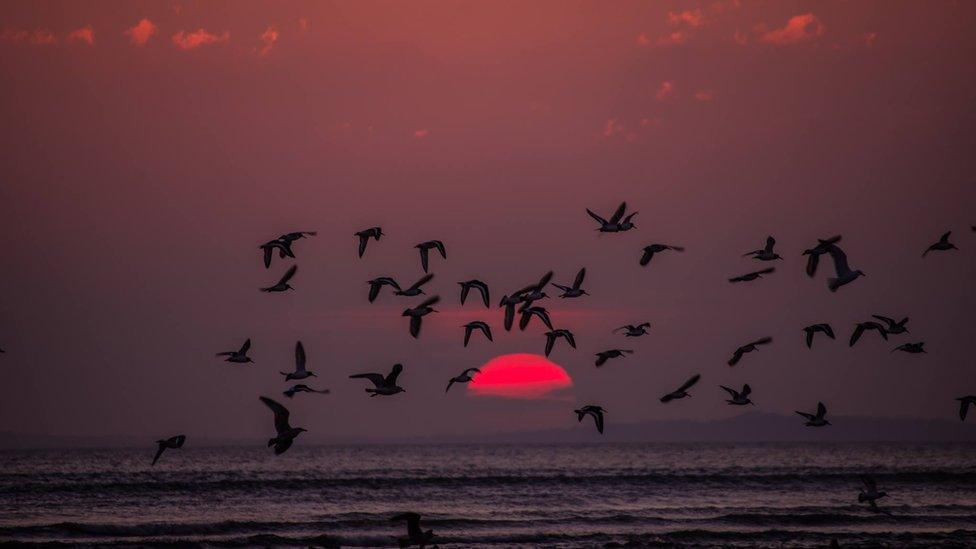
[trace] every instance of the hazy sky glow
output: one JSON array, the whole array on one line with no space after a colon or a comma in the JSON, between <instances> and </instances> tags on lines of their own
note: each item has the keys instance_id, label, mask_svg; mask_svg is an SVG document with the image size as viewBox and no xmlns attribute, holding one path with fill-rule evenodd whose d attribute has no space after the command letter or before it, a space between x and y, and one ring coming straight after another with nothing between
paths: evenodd
<instances>
[{"instance_id":1,"label":"hazy sky glow","mask_svg":"<svg viewBox=\"0 0 976 549\"><path fill-rule=\"evenodd\" d=\"M296 340L303 340L316 386L333 390L329 396L299 395L288 404L312 437L479 432L576 425L571 406L595 402L613 410L613 422L723 418L736 413L717 386L751 383L763 411L783 414L823 399L835 414L953 418L956 395L976 392L971 348L976 272L976 148L974 3L878 1L662 2L581 2L5 2L0 9L0 237L5 257L0 279L0 431L93 435L177 433L261 438L271 426L257 395L281 396ZM589 298L547 301L554 324L575 332L578 351L559 341L550 358L572 377L572 386L540 399L485 398L443 389L449 377L502 355L543 352L545 329L535 320L525 332L504 332L498 298L554 269L556 282L567 283L585 265ZM449 259L432 258L429 292L445 299L414 341L400 312L419 301L384 293L369 305L365 280L388 275L408 285L422 275L414 244L436 238L445 241ZM820 238L842 233L851 262L869 276L830 295L823 275L806 279L800 252ZM262 266L258 244L291 230L319 230L319 236L297 242L296 292L269 296L256 290L277 280L291 262ZM847 349L850 329L873 313L910 318L911 334L885 343L873 336ZM772 233L786 259L772 276L745 287L724 282L757 266L740 254L759 247ZM405 394L369 399L348 374L387 370L400 361ZM630 234L598 235L583 208L609 214L622 199L640 212ZM661 407L656 398L696 371L704 376L695 399ZM474 299L459 307L457 281L480 277L492 287L492 310ZM737 345L769 334L775 341L732 370L724 364ZM256 364L244 367L221 363L212 353L236 348L249 336ZM686 253L661 254L647 269L636 264L642 247L653 242L684 245ZM803 347L803 325L830 321L839 338ZM376 224L388 234L357 260L354 232ZM950 228L960 251L921 259L922 250ZM492 324L494 344L475 334L463 349L461 325L474 319ZM613 327L650 321L651 336L626 341ZM593 353L614 347L637 351L596 370ZM925 340L929 355L889 354L899 342Z\"/></svg>"}]
</instances>

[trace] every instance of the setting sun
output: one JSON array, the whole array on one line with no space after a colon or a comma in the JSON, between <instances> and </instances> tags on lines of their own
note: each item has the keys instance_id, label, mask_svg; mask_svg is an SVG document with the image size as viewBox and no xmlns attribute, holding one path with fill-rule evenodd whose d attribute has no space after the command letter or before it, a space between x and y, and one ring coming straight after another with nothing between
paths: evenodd
<instances>
[{"instance_id":1,"label":"setting sun","mask_svg":"<svg viewBox=\"0 0 976 549\"><path fill-rule=\"evenodd\" d=\"M539 398L552 392L573 386L572 379L563 368L540 355L522 353L497 356L481 367L481 371L468 386L475 395L484 396L499 396L513 398Z\"/></svg>"}]
</instances>

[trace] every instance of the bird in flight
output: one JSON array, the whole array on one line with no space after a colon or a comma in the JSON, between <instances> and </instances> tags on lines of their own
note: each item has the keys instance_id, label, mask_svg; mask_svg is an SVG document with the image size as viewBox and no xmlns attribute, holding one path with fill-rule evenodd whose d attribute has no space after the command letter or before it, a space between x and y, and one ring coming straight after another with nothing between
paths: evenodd
<instances>
[{"instance_id":1,"label":"bird in flight","mask_svg":"<svg viewBox=\"0 0 976 549\"><path fill-rule=\"evenodd\" d=\"M627 354L633 354L634 350L622 349L610 349L612 350L603 351L595 354L596 358L595 365L599 367L603 366L609 359L623 357Z\"/></svg>"},{"instance_id":2,"label":"bird in flight","mask_svg":"<svg viewBox=\"0 0 976 549\"><path fill-rule=\"evenodd\" d=\"M852 282L861 276L866 276L864 272L860 270L854 270L850 268L846 254L840 247L835 244L830 244L826 246L827 252L834 262L836 277L832 278L828 278L828 289L832 292L836 292L837 289Z\"/></svg>"},{"instance_id":3,"label":"bird in flight","mask_svg":"<svg viewBox=\"0 0 976 549\"><path fill-rule=\"evenodd\" d=\"M631 213L625 218L623 217L627 207L626 202L622 202L612 216L608 220L603 218L595 213L591 209L586 209L587 214L601 225L597 230L603 233L608 233L623 232L636 227L631 220L638 212Z\"/></svg>"},{"instance_id":4,"label":"bird in flight","mask_svg":"<svg viewBox=\"0 0 976 549\"><path fill-rule=\"evenodd\" d=\"M758 351L759 346L768 344L772 342L772 337L763 337L761 339L748 343L737 348L728 362L728 366L735 366L741 359L745 353Z\"/></svg>"},{"instance_id":5,"label":"bird in flight","mask_svg":"<svg viewBox=\"0 0 976 549\"><path fill-rule=\"evenodd\" d=\"M367 379L372 382L375 388L366 388L365 392L370 393L371 398L379 395L388 396L403 392L406 390L397 385L397 379L403 369L403 365L398 363L393 366L391 371L388 375L384 376L378 373L369 373L350 375L350 379L358 379L360 378Z\"/></svg>"},{"instance_id":6,"label":"bird in flight","mask_svg":"<svg viewBox=\"0 0 976 549\"><path fill-rule=\"evenodd\" d=\"M429 282L434 276L432 273L423 276L407 289L403 290L397 289L394 293L398 296L402 296L411 297L423 294L422 286Z\"/></svg>"},{"instance_id":7,"label":"bird in flight","mask_svg":"<svg viewBox=\"0 0 976 549\"><path fill-rule=\"evenodd\" d=\"M252 363L253 361L247 354L251 346L251 341L249 337L244 343L239 350L216 353L216 356L226 356L225 362L240 363Z\"/></svg>"},{"instance_id":8,"label":"bird in flight","mask_svg":"<svg viewBox=\"0 0 976 549\"><path fill-rule=\"evenodd\" d=\"M909 331L906 326L909 319L908 317L903 318L902 320L897 322L890 318L879 315L872 315L872 317L882 321L886 324L885 330L889 335L893 335L905 333Z\"/></svg>"},{"instance_id":9,"label":"bird in flight","mask_svg":"<svg viewBox=\"0 0 976 549\"><path fill-rule=\"evenodd\" d=\"M668 245L655 243L644 247L642 250L642 254L639 260L639 264L642 266L647 266L651 261L655 254L668 250L679 252L683 252L685 248L680 246Z\"/></svg>"},{"instance_id":10,"label":"bird in flight","mask_svg":"<svg viewBox=\"0 0 976 549\"><path fill-rule=\"evenodd\" d=\"M438 312L432 306L439 302L440 297L435 295L429 298L416 307L410 308L403 311L402 316L409 316L409 328L411 337L418 338L421 328L422 318L426 315L432 312Z\"/></svg>"},{"instance_id":11,"label":"bird in flight","mask_svg":"<svg viewBox=\"0 0 976 549\"><path fill-rule=\"evenodd\" d=\"M384 234L380 226L376 226L355 233L359 240L358 253L359 258L362 258L366 250L369 239L372 238L378 242Z\"/></svg>"},{"instance_id":12,"label":"bird in flight","mask_svg":"<svg viewBox=\"0 0 976 549\"><path fill-rule=\"evenodd\" d=\"M563 292L559 297L564 298L572 298L579 297L583 295L589 295L585 290L581 289L581 285L584 279L587 270L583 267L577 274L572 286L565 286L554 283L551 284L558 288Z\"/></svg>"},{"instance_id":13,"label":"bird in flight","mask_svg":"<svg viewBox=\"0 0 976 549\"><path fill-rule=\"evenodd\" d=\"M486 308L490 308L490 304L489 289L486 283L477 279L473 279L457 283L461 286L460 303L463 306L470 290L475 288L479 292Z\"/></svg>"},{"instance_id":14,"label":"bird in flight","mask_svg":"<svg viewBox=\"0 0 976 549\"><path fill-rule=\"evenodd\" d=\"M860 339L863 333L867 330L876 330L883 339L887 341L888 338L887 331L884 327L876 322L869 321L857 323L849 341L849 346L853 347L856 342Z\"/></svg>"},{"instance_id":15,"label":"bird in flight","mask_svg":"<svg viewBox=\"0 0 976 549\"><path fill-rule=\"evenodd\" d=\"M775 240L773 236L767 236L766 243L764 248L756 250L743 254L743 257L751 256L755 259L763 261L782 260L782 257L778 254L774 252Z\"/></svg>"},{"instance_id":16,"label":"bird in flight","mask_svg":"<svg viewBox=\"0 0 976 549\"><path fill-rule=\"evenodd\" d=\"M859 503L867 502L873 511L877 512L881 510L877 507L877 500L887 496L887 492L878 490L875 480L871 477L867 475L861 475L861 480L865 488L859 489L858 500Z\"/></svg>"},{"instance_id":17,"label":"bird in flight","mask_svg":"<svg viewBox=\"0 0 976 549\"><path fill-rule=\"evenodd\" d=\"M600 406L592 405L586 405L579 409L574 410L578 418L578 422L581 422L588 415L593 417L597 429L600 434L603 434L604 430L604 414L608 412Z\"/></svg>"},{"instance_id":18,"label":"bird in flight","mask_svg":"<svg viewBox=\"0 0 976 549\"><path fill-rule=\"evenodd\" d=\"M317 235L317 231L297 231L288 233L279 236L279 240L291 243L295 241L303 238Z\"/></svg>"},{"instance_id":19,"label":"bird in flight","mask_svg":"<svg viewBox=\"0 0 976 549\"><path fill-rule=\"evenodd\" d=\"M317 390L312 388L307 385L303 384L296 384L291 387L283 392L286 397L291 398L296 394L301 392L310 393L329 394L330 390L327 389L323 390Z\"/></svg>"},{"instance_id":20,"label":"bird in flight","mask_svg":"<svg viewBox=\"0 0 976 549\"><path fill-rule=\"evenodd\" d=\"M890 352L894 353L896 351L902 351L911 354L927 353L924 348L924 342L919 342L917 343L905 343L897 347Z\"/></svg>"},{"instance_id":21,"label":"bird in flight","mask_svg":"<svg viewBox=\"0 0 976 549\"><path fill-rule=\"evenodd\" d=\"M429 250L433 248L439 252L443 259L446 259L446 251L443 242L439 240L431 240L429 241L423 242L415 246L420 252L421 262L423 270L426 274L428 271L428 262Z\"/></svg>"},{"instance_id":22,"label":"bird in flight","mask_svg":"<svg viewBox=\"0 0 976 549\"><path fill-rule=\"evenodd\" d=\"M687 397L691 397L691 393L686 392L700 380L700 374L696 374L690 378L676 390L666 394L660 398L661 403L666 403L676 399L681 399Z\"/></svg>"},{"instance_id":23,"label":"bird in flight","mask_svg":"<svg viewBox=\"0 0 976 549\"><path fill-rule=\"evenodd\" d=\"M379 278L372 279L367 282L370 286L368 298L369 302L371 303L375 301L384 285L390 286L397 292L401 291L399 284L391 277L377 277Z\"/></svg>"},{"instance_id":24,"label":"bird in flight","mask_svg":"<svg viewBox=\"0 0 976 549\"><path fill-rule=\"evenodd\" d=\"M771 273L775 271L775 268L771 267L762 270L750 272L743 275L732 277L727 280L732 283L752 281L763 277L763 275Z\"/></svg>"},{"instance_id":25,"label":"bird in flight","mask_svg":"<svg viewBox=\"0 0 976 549\"><path fill-rule=\"evenodd\" d=\"M924 258L929 252L936 251L946 251L955 249L959 249L955 245L948 241L952 231L946 231L937 242L929 246L922 255Z\"/></svg>"},{"instance_id":26,"label":"bird in flight","mask_svg":"<svg viewBox=\"0 0 976 549\"><path fill-rule=\"evenodd\" d=\"M292 428L289 423L289 411L281 404L265 396L258 397L274 414L274 424L277 435L269 440L267 446L272 447L273 445L275 455L280 455L289 449L298 435L307 430L299 427Z\"/></svg>"},{"instance_id":27,"label":"bird in flight","mask_svg":"<svg viewBox=\"0 0 976 549\"><path fill-rule=\"evenodd\" d=\"M156 440L157 450L151 465L155 465L163 453L167 449L178 449L183 447L187 436L181 434L166 439Z\"/></svg>"},{"instance_id":28,"label":"bird in flight","mask_svg":"<svg viewBox=\"0 0 976 549\"><path fill-rule=\"evenodd\" d=\"M637 325L628 325L622 326L613 330L613 334L624 330L624 337L639 337L648 334L648 328L650 328L650 323L645 322Z\"/></svg>"},{"instance_id":29,"label":"bird in flight","mask_svg":"<svg viewBox=\"0 0 976 549\"><path fill-rule=\"evenodd\" d=\"M811 427L820 427L830 425L832 424L825 419L826 412L826 408L822 402L818 402L817 412L814 414L797 411L795 413L807 419L806 420L805 425Z\"/></svg>"},{"instance_id":30,"label":"bird in flight","mask_svg":"<svg viewBox=\"0 0 976 549\"><path fill-rule=\"evenodd\" d=\"M528 326L529 322L533 316L537 316L545 325L549 330L553 330L553 326L547 310L543 307L539 306L532 306L528 307L522 307L520 310L521 315L519 325L520 330L524 330Z\"/></svg>"},{"instance_id":31,"label":"bird in flight","mask_svg":"<svg viewBox=\"0 0 976 549\"><path fill-rule=\"evenodd\" d=\"M485 321L473 321L463 325L464 331L464 347L467 347L472 332L477 329L481 331L489 341L493 341L493 339L490 327Z\"/></svg>"},{"instance_id":32,"label":"bird in flight","mask_svg":"<svg viewBox=\"0 0 976 549\"><path fill-rule=\"evenodd\" d=\"M966 395L968 396L959 397L955 399L960 402L959 412L959 416L961 421L965 421L967 414L969 406L976 406L976 395Z\"/></svg>"},{"instance_id":33,"label":"bird in flight","mask_svg":"<svg viewBox=\"0 0 976 549\"><path fill-rule=\"evenodd\" d=\"M412 545L417 545L422 549L430 543L435 536L432 530L422 530L420 523L421 515L411 512L407 512L392 517L390 521L406 521L407 525L407 538L398 538L398 545L402 548Z\"/></svg>"},{"instance_id":34,"label":"bird in flight","mask_svg":"<svg viewBox=\"0 0 976 549\"><path fill-rule=\"evenodd\" d=\"M281 372L279 373L285 376L285 381L300 380L310 377L317 377L317 375L313 372L306 370L306 356L302 341L297 341L295 349L295 372Z\"/></svg>"},{"instance_id":35,"label":"bird in flight","mask_svg":"<svg viewBox=\"0 0 976 549\"><path fill-rule=\"evenodd\" d=\"M805 250L802 255L809 255L805 269L807 275L811 278L815 276L819 261L820 256L828 252L828 247L840 241L842 237L840 235L825 239L818 239L818 243L815 247Z\"/></svg>"},{"instance_id":36,"label":"bird in flight","mask_svg":"<svg viewBox=\"0 0 976 549\"><path fill-rule=\"evenodd\" d=\"M754 405L749 396L751 393L751 388L748 384L744 384L741 391L737 391L724 385L720 385L720 388L726 391L731 397L725 401L730 405Z\"/></svg>"},{"instance_id":37,"label":"bird in flight","mask_svg":"<svg viewBox=\"0 0 976 549\"><path fill-rule=\"evenodd\" d=\"M576 348L575 338L571 331L567 329L559 329L546 332L545 356L548 357L553 349L555 342L558 338L562 338L566 340L569 345L574 349Z\"/></svg>"},{"instance_id":38,"label":"bird in flight","mask_svg":"<svg viewBox=\"0 0 976 549\"><path fill-rule=\"evenodd\" d=\"M467 383L473 380L472 373L481 373L481 370L477 368L468 368L462 372L458 375L450 379L445 391L446 394L449 390L454 383Z\"/></svg>"},{"instance_id":39,"label":"bird in flight","mask_svg":"<svg viewBox=\"0 0 976 549\"><path fill-rule=\"evenodd\" d=\"M295 290L288 283L297 271L297 265L292 265L281 278L277 283L271 286L263 288L260 288L261 291L269 293L274 292L283 292L287 290Z\"/></svg>"},{"instance_id":40,"label":"bird in flight","mask_svg":"<svg viewBox=\"0 0 976 549\"><path fill-rule=\"evenodd\" d=\"M819 332L824 333L828 338L835 339L834 333L830 325L826 323L819 323L808 326L802 329L806 334L805 342L808 348L812 348L812 344L815 333Z\"/></svg>"},{"instance_id":41,"label":"bird in flight","mask_svg":"<svg viewBox=\"0 0 976 549\"><path fill-rule=\"evenodd\" d=\"M279 257L282 258L288 257L295 258L294 254L291 248L291 242L278 239L275 239L267 242L258 247L263 251L263 263L266 268L270 267L274 251L278 249Z\"/></svg>"}]
</instances>

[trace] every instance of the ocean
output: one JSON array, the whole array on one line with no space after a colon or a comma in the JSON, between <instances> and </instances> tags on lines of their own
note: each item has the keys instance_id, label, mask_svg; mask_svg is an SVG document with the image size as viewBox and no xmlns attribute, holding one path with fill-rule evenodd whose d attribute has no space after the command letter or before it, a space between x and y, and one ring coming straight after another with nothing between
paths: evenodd
<instances>
[{"instance_id":1,"label":"ocean","mask_svg":"<svg viewBox=\"0 0 976 549\"><path fill-rule=\"evenodd\" d=\"M827 547L835 537L843 547L976 547L976 444L841 443L697 444L418 445L306 446L299 442L281 457L262 447L194 447L192 438L182 450L167 450L155 468L150 466L155 446L136 449L7 450L0 453L0 541L7 544L64 544L74 546L266 547L270 546L395 547L407 528L389 518L406 510L423 514L423 527L434 530L438 547L549 547L553 548L636 547ZM862 472L872 475L889 496L880 500L881 514L856 501Z\"/></svg>"}]
</instances>

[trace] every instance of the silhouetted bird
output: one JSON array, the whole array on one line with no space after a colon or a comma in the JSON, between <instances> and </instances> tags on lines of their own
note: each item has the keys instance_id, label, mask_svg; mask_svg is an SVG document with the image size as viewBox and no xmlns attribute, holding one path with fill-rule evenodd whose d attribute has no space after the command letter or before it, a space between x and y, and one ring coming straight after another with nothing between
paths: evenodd
<instances>
[{"instance_id":1,"label":"silhouetted bird","mask_svg":"<svg viewBox=\"0 0 976 549\"><path fill-rule=\"evenodd\" d=\"M888 340L886 329L881 325L872 321L863 322L857 323L849 342L849 346L853 346L860 338L865 331L866 330L876 330L884 340Z\"/></svg>"},{"instance_id":2,"label":"silhouetted bird","mask_svg":"<svg viewBox=\"0 0 976 549\"><path fill-rule=\"evenodd\" d=\"M363 257L367 247L368 239L373 238L378 242L384 234L379 226L373 227L355 233L359 240L358 251L358 256L359 258Z\"/></svg>"},{"instance_id":3,"label":"silhouetted bird","mask_svg":"<svg viewBox=\"0 0 976 549\"><path fill-rule=\"evenodd\" d=\"M489 289L486 283L476 279L460 282L458 283L461 287L460 301L463 306L464 304L469 292L472 288L478 290L481 295L484 304L486 308L490 307Z\"/></svg>"},{"instance_id":4,"label":"silhouetted bird","mask_svg":"<svg viewBox=\"0 0 976 549\"><path fill-rule=\"evenodd\" d=\"M749 396L751 393L751 388L748 384L744 384L741 391L738 391L720 384L720 388L726 391L731 397L725 401L730 405L755 405L750 399Z\"/></svg>"},{"instance_id":5,"label":"silhouetted bird","mask_svg":"<svg viewBox=\"0 0 976 549\"><path fill-rule=\"evenodd\" d=\"M398 544L401 549L413 545L417 545L422 549L431 542L435 535L432 530L422 530L420 523L421 516L417 513L410 512L397 515L391 518L391 521L407 521L407 538L398 538Z\"/></svg>"},{"instance_id":6,"label":"silhouetted bird","mask_svg":"<svg viewBox=\"0 0 976 549\"><path fill-rule=\"evenodd\" d=\"M422 286L429 282L433 278L434 274L426 274L408 288L403 290L397 289L394 295L411 297L423 294Z\"/></svg>"},{"instance_id":7,"label":"silhouetted bird","mask_svg":"<svg viewBox=\"0 0 976 549\"><path fill-rule=\"evenodd\" d=\"M828 338L835 339L834 333L830 325L826 323L817 323L803 328L803 330L806 334L806 344L808 348L812 348L812 344L815 333L820 332L824 333Z\"/></svg>"},{"instance_id":8,"label":"silhouetted bird","mask_svg":"<svg viewBox=\"0 0 976 549\"><path fill-rule=\"evenodd\" d=\"M687 397L691 397L691 393L686 392L700 380L700 374L696 374L690 378L676 390L666 394L660 398L661 403L666 403L676 399L679 399Z\"/></svg>"},{"instance_id":9,"label":"silhouetted bird","mask_svg":"<svg viewBox=\"0 0 976 549\"><path fill-rule=\"evenodd\" d=\"M544 307L538 306L520 308L521 315L519 323L520 330L524 330L533 316L537 316L546 326L550 330L554 329L547 311Z\"/></svg>"},{"instance_id":10,"label":"silhouetted bird","mask_svg":"<svg viewBox=\"0 0 976 549\"><path fill-rule=\"evenodd\" d=\"M762 275L768 274L774 272L775 268L770 267L762 270L752 272L742 275L734 277L728 279L730 283L734 283L748 281L752 281L762 277Z\"/></svg>"},{"instance_id":11,"label":"silhouetted bird","mask_svg":"<svg viewBox=\"0 0 976 549\"><path fill-rule=\"evenodd\" d=\"M818 239L818 244L813 248L805 250L802 255L809 255L806 266L806 272L809 277L814 277L818 266L820 256L828 252L829 245L835 244L841 240L841 236L840 235L827 239Z\"/></svg>"},{"instance_id":12,"label":"silhouetted bird","mask_svg":"<svg viewBox=\"0 0 976 549\"><path fill-rule=\"evenodd\" d=\"M481 331L489 341L493 341L493 339L490 327L485 321L473 321L463 325L464 331L464 347L467 347L472 331L476 329Z\"/></svg>"},{"instance_id":13,"label":"silhouetted bird","mask_svg":"<svg viewBox=\"0 0 976 549\"><path fill-rule=\"evenodd\" d=\"M960 402L959 412L959 416L961 421L965 421L967 414L969 406L976 406L976 395L966 395L968 396L959 397L955 399Z\"/></svg>"},{"instance_id":14,"label":"silhouetted bird","mask_svg":"<svg viewBox=\"0 0 976 549\"><path fill-rule=\"evenodd\" d=\"M410 308L403 311L402 316L409 316L409 328L411 336L415 338L419 337L420 330L423 316L433 312L437 312L432 306L439 302L439 296L434 296L429 298L416 307Z\"/></svg>"},{"instance_id":15,"label":"silhouetted bird","mask_svg":"<svg viewBox=\"0 0 976 549\"><path fill-rule=\"evenodd\" d=\"M924 353L928 352L924 348L924 342L919 342L917 343L906 343L901 345L897 347L891 351L892 353L896 351L901 351L912 354Z\"/></svg>"},{"instance_id":16,"label":"silhouetted bird","mask_svg":"<svg viewBox=\"0 0 976 549\"><path fill-rule=\"evenodd\" d=\"M737 348L728 362L728 366L735 366L741 359L745 353L753 352L758 350L759 346L768 344L772 342L772 337L765 337L758 340L748 343Z\"/></svg>"},{"instance_id":17,"label":"silhouetted bird","mask_svg":"<svg viewBox=\"0 0 976 549\"><path fill-rule=\"evenodd\" d=\"M553 275L553 271L549 271L541 277L538 282L529 285L512 294L512 297L518 296L525 306L530 306L534 301L548 297L543 290L550 282Z\"/></svg>"},{"instance_id":18,"label":"silhouetted bird","mask_svg":"<svg viewBox=\"0 0 976 549\"><path fill-rule=\"evenodd\" d=\"M607 411L600 406L592 405L586 405L579 409L574 410L578 418L578 422L581 422L588 415L593 417L597 429L600 434L603 434L604 430L604 415Z\"/></svg>"},{"instance_id":19,"label":"silhouetted bird","mask_svg":"<svg viewBox=\"0 0 976 549\"><path fill-rule=\"evenodd\" d=\"M362 378L367 379L373 383L375 387L374 389L366 388L365 392L370 393L371 398L379 395L388 396L403 392L406 390L397 385L397 379L403 368L402 364L397 363L393 366L391 371L388 375L384 376L378 373L369 373L350 375L350 379L357 379Z\"/></svg>"},{"instance_id":20,"label":"silhouetted bird","mask_svg":"<svg viewBox=\"0 0 976 549\"><path fill-rule=\"evenodd\" d=\"M884 328L889 335L894 335L908 332L906 325L909 319L907 316L898 322L890 318L879 315L872 315L873 317L886 323L888 325Z\"/></svg>"},{"instance_id":21,"label":"silhouetted bird","mask_svg":"<svg viewBox=\"0 0 976 549\"><path fill-rule=\"evenodd\" d=\"M260 288L261 291L266 292L282 292L288 290L294 290L294 288L288 284L289 280L294 276L297 271L297 265L292 265L275 285L268 287Z\"/></svg>"},{"instance_id":22,"label":"silhouetted bird","mask_svg":"<svg viewBox=\"0 0 976 549\"><path fill-rule=\"evenodd\" d=\"M294 372L281 372L279 373L285 376L285 381L305 379L309 377L317 377L315 373L310 371L306 370L306 357L304 348L301 341L297 341L295 349L295 360L296 364Z\"/></svg>"},{"instance_id":23,"label":"silhouetted bird","mask_svg":"<svg viewBox=\"0 0 976 549\"><path fill-rule=\"evenodd\" d=\"M650 323L645 322L638 325L627 325L614 329L612 333L616 333L620 331L625 331L625 337L638 337L649 334L647 330L650 326Z\"/></svg>"},{"instance_id":24,"label":"silhouetted bird","mask_svg":"<svg viewBox=\"0 0 976 549\"><path fill-rule=\"evenodd\" d=\"M826 245L827 252L831 257L834 262L836 278L828 278L828 287L831 292L834 292L841 287L852 282L861 276L866 276L864 272L860 270L852 270L848 263L847 256L840 247L835 244Z\"/></svg>"},{"instance_id":25,"label":"silhouetted bird","mask_svg":"<svg viewBox=\"0 0 976 549\"><path fill-rule=\"evenodd\" d=\"M545 356L549 356L554 346L556 339L560 338L564 338L571 347L575 349L576 347L574 335L567 329L559 329L546 332Z\"/></svg>"},{"instance_id":26,"label":"silhouetted bird","mask_svg":"<svg viewBox=\"0 0 976 549\"><path fill-rule=\"evenodd\" d=\"M647 266L651 261L655 254L668 250L682 252L686 249L680 246L657 244L651 244L643 248L641 257L638 262L642 266Z\"/></svg>"},{"instance_id":27,"label":"silhouetted bird","mask_svg":"<svg viewBox=\"0 0 976 549\"><path fill-rule=\"evenodd\" d=\"M587 214L592 218L598 222L600 226L597 230L604 233L622 232L636 227L631 221L632 217L638 212L634 212L628 215L627 218L622 220L626 207L626 202L622 202L612 216L607 220L598 215L589 209L586 209Z\"/></svg>"},{"instance_id":28,"label":"silhouetted bird","mask_svg":"<svg viewBox=\"0 0 976 549\"><path fill-rule=\"evenodd\" d=\"M267 397L262 396L258 398L274 413L274 425L277 435L269 440L267 446L269 447L274 446L274 451L275 455L280 455L290 448L295 438L301 433L307 430L303 428L294 428L289 425L289 411L281 404Z\"/></svg>"},{"instance_id":29,"label":"silhouetted bird","mask_svg":"<svg viewBox=\"0 0 976 549\"><path fill-rule=\"evenodd\" d=\"M610 349L612 350L603 351L595 354L596 357L595 366L600 367L606 363L609 359L622 357L626 354L633 354L634 350L622 349Z\"/></svg>"},{"instance_id":30,"label":"silhouetted bird","mask_svg":"<svg viewBox=\"0 0 976 549\"><path fill-rule=\"evenodd\" d=\"M817 413L813 414L797 411L795 413L807 419L806 420L805 425L811 427L820 427L832 424L825 419L826 412L826 408L822 402L818 402Z\"/></svg>"},{"instance_id":31,"label":"silhouetted bird","mask_svg":"<svg viewBox=\"0 0 976 549\"><path fill-rule=\"evenodd\" d=\"M250 363L254 361L246 355L251 346L251 340L248 338L238 351L231 351L216 353L216 356L226 356L225 362L240 363Z\"/></svg>"},{"instance_id":32,"label":"silhouetted bird","mask_svg":"<svg viewBox=\"0 0 976 549\"><path fill-rule=\"evenodd\" d=\"M867 502L874 511L879 511L877 504L877 500L887 496L887 492L878 490L875 480L869 476L865 475L861 475L861 480L865 487L859 491L858 498L859 503Z\"/></svg>"},{"instance_id":33,"label":"silhouetted bird","mask_svg":"<svg viewBox=\"0 0 976 549\"><path fill-rule=\"evenodd\" d=\"M428 260L429 250L433 248L439 252L443 259L446 259L446 250L443 243L439 240L429 240L431 241L422 242L414 247L419 249L420 253L422 267L424 272L428 272Z\"/></svg>"},{"instance_id":34,"label":"silhouetted bird","mask_svg":"<svg viewBox=\"0 0 976 549\"><path fill-rule=\"evenodd\" d=\"M286 397L291 398L297 393L302 392L309 393L330 394L330 390L327 389L323 390L317 390L312 388L307 385L303 384L296 384L291 387L283 392Z\"/></svg>"},{"instance_id":35,"label":"silhouetted bird","mask_svg":"<svg viewBox=\"0 0 976 549\"><path fill-rule=\"evenodd\" d=\"M384 285L390 286L397 292L402 291L399 285L392 277L378 277L367 282L370 286L368 299L371 304L378 296L381 289Z\"/></svg>"},{"instance_id":36,"label":"silhouetted bird","mask_svg":"<svg viewBox=\"0 0 976 549\"><path fill-rule=\"evenodd\" d=\"M295 257L292 250L290 241L272 240L258 247L263 250L263 262L265 267L269 269L274 251L278 250L280 258L290 257L293 258Z\"/></svg>"},{"instance_id":37,"label":"silhouetted bird","mask_svg":"<svg viewBox=\"0 0 976 549\"><path fill-rule=\"evenodd\" d=\"M940 237L939 241L928 247L923 254L924 258L930 251L946 251L955 249L959 249L955 245L949 242L949 238L951 234L951 231L947 231Z\"/></svg>"},{"instance_id":38,"label":"silhouetted bird","mask_svg":"<svg viewBox=\"0 0 976 549\"><path fill-rule=\"evenodd\" d=\"M183 447L187 436L181 434L181 435L174 436L166 439L156 440L157 450L151 465L155 465L163 453L167 449L178 449Z\"/></svg>"},{"instance_id":39,"label":"silhouetted bird","mask_svg":"<svg viewBox=\"0 0 976 549\"><path fill-rule=\"evenodd\" d=\"M445 393L448 392L451 387L454 383L467 383L473 380L471 373L481 373L481 370L477 368L468 368L458 375L450 379L448 384L445 390Z\"/></svg>"},{"instance_id":40,"label":"silhouetted bird","mask_svg":"<svg viewBox=\"0 0 976 549\"><path fill-rule=\"evenodd\" d=\"M577 274L572 286L565 286L554 283L551 284L564 292L559 296L562 298L572 298L579 297L583 295L589 295L585 290L581 289L581 285L584 279L587 270L583 267Z\"/></svg>"},{"instance_id":41,"label":"silhouetted bird","mask_svg":"<svg viewBox=\"0 0 976 549\"><path fill-rule=\"evenodd\" d=\"M510 296L506 295L502 299L500 303L500 307L504 307L504 327L506 331L510 331L513 324L516 310L515 306L523 302L519 295L514 295Z\"/></svg>"},{"instance_id":42,"label":"silhouetted bird","mask_svg":"<svg viewBox=\"0 0 976 549\"><path fill-rule=\"evenodd\" d=\"M767 236L765 247L762 249L752 251L745 254L742 256L753 256L754 259L765 261L782 260L782 257L774 252L775 240L772 236Z\"/></svg>"},{"instance_id":43,"label":"silhouetted bird","mask_svg":"<svg viewBox=\"0 0 976 549\"><path fill-rule=\"evenodd\" d=\"M284 234L279 236L279 240L291 243L299 239L305 238L307 236L313 236L317 235L317 231L297 231Z\"/></svg>"}]
</instances>

